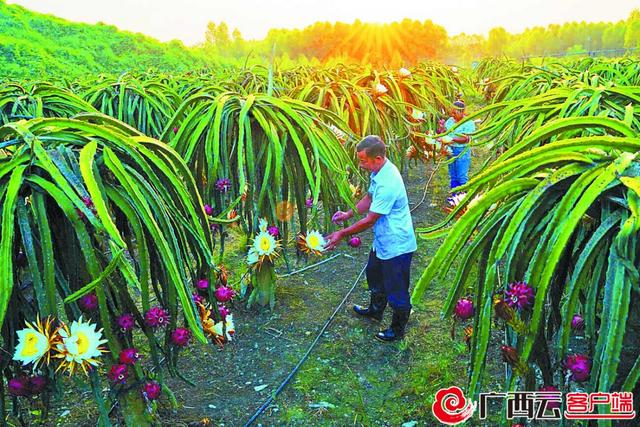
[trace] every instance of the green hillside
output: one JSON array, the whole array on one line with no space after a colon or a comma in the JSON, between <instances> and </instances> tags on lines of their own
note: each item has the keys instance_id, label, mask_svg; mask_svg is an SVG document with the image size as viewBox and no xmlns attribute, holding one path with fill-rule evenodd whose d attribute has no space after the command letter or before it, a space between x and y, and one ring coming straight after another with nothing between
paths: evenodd
<instances>
[{"instance_id":1,"label":"green hillside","mask_svg":"<svg viewBox=\"0 0 640 427\"><path fill-rule=\"evenodd\" d=\"M70 22L51 15L36 13L17 5L9 5L0 0L0 78L29 79L53 76L79 77L91 73L120 73L126 71L142 71L151 68L167 71L183 71L204 66L208 62L201 50L187 48L181 41L176 40L166 43L162 43L146 35L118 30L115 26L101 24L93 25Z\"/></svg>"}]
</instances>

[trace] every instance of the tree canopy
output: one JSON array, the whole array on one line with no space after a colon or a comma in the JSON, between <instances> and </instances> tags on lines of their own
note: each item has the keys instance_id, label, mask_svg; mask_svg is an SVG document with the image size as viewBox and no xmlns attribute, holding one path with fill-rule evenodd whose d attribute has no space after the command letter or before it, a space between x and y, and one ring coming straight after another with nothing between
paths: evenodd
<instances>
[{"instance_id":1,"label":"tree canopy","mask_svg":"<svg viewBox=\"0 0 640 427\"><path fill-rule=\"evenodd\" d=\"M101 23L94 25L70 22L54 16L36 13L17 5L9 5L0 0L0 78L23 79L58 77L73 78L100 73L117 73L153 70L173 72L182 72L223 64L252 64L269 62L273 56L279 66L335 62L369 64L376 67L397 67L411 65L423 60L437 60L449 63L463 64L490 56L522 57L567 54L610 49L635 49L640 47L640 10L633 10L627 20L611 23L574 22L529 28L519 34L511 34L501 27L492 28L487 36L471 34L448 35L445 28L429 20L423 21L409 19L385 24L329 22L317 22L302 29L272 29L263 40L245 40L237 28L232 29L224 22L209 22L202 44L189 47L177 40L163 43L143 34L121 31L117 27Z\"/></svg>"}]
</instances>

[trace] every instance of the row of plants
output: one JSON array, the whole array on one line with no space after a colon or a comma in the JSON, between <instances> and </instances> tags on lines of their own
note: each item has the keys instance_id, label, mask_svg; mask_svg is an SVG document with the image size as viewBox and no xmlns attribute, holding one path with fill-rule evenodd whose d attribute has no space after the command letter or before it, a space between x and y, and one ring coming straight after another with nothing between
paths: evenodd
<instances>
[{"instance_id":1,"label":"row of plants","mask_svg":"<svg viewBox=\"0 0 640 427\"><path fill-rule=\"evenodd\" d=\"M40 393L46 402L63 373L73 376L88 374L100 412L100 424L109 425L108 409L113 401L120 402L127 425L145 425L151 420L143 399L154 400L165 383L162 366L177 375L178 352L192 337L204 343L208 337L223 343L232 328L232 316L217 305L225 288L220 270L213 263L210 223L203 210L201 197L184 161L169 146L144 136L107 116L86 113L72 118L40 118L9 123L0 128L0 204L2 208L2 233L0 237L2 292L0 307L3 349L14 357L2 359L2 371L8 377L8 391L15 396ZM105 357L111 365L108 376L112 385L110 395L103 398L97 369ZM194 302L196 286L201 277L218 284L218 289L211 288L203 300ZM135 364L143 347L149 364ZM20 404L13 404L14 411L20 416ZM40 386L33 388L33 378L39 378ZM207 327L220 321L222 328Z\"/></svg>"},{"instance_id":2,"label":"row of plants","mask_svg":"<svg viewBox=\"0 0 640 427\"><path fill-rule=\"evenodd\" d=\"M235 71L225 69L176 77L157 74L106 76L79 82L5 84L0 94L0 204L2 219L0 242L3 291L0 301L0 322L4 356L0 361L5 381L0 388L0 404L5 414L10 400L14 419L28 424L29 406L36 397L48 408L70 377L90 383L103 426L112 423L114 406L127 426L154 424L156 400L162 395L175 403L164 374L185 378L179 370L180 351L194 340L222 345L233 338L235 327L230 309L236 292L227 281L231 272L220 263L228 227L239 227L249 239L247 263L251 291L246 303L275 306L275 260L292 241L303 255L322 255L325 243L320 229L329 227L326 212L353 204L363 180L355 166L352 148L360 132L377 132L389 125L388 138L408 135L426 115L415 105L443 105L455 88L448 67L428 64L419 69L379 73L374 71L300 69L298 73L275 73L268 69ZM103 393L104 382L109 383L108 394Z\"/></svg>"},{"instance_id":3,"label":"row of plants","mask_svg":"<svg viewBox=\"0 0 640 427\"><path fill-rule=\"evenodd\" d=\"M290 221L296 211L301 234L305 234L308 224L317 229L329 227L327 212L352 203L364 180L354 165L353 147L359 134L378 133L386 135L395 161L402 165L406 147L425 139L417 136L423 123L441 114L449 99L462 83L457 71L437 64L424 64L411 71L406 69L391 72L363 71L342 66L331 70L302 69L281 72L259 67L249 70L222 69L189 74L179 77L149 73L136 76L125 74L114 79L104 76L80 82L66 82L58 87L52 84L8 85L0 101L3 122L32 117L69 117L77 113L98 111L115 118L148 136L160 139L176 149L194 173L198 189L215 216L227 216L228 221L240 221L247 236L257 229L257 218L263 217L281 229L284 247L299 239L290 235ZM225 225L216 227L216 242L222 251L224 247Z\"/></svg>"},{"instance_id":4,"label":"row of plants","mask_svg":"<svg viewBox=\"0 0 640 427\"><path fill-rule=\"evenodd\" d=\"M24 401L37 393L47 402L63 373L89 376L103 424L109 424L109 408L118 401L127 425L150 424L153 402L161 392L171 398L162 369L178 377L179 351L193 339L225 344L236 330L228 306L235 295L225 266L219 264L228 227L239 227L248 240L247 266L251 288L248 304L275 305L275 261L293 242L301 254L322 255L330 211L353 204L364 181L355 166L353 148L358 139L369 132L384 135L396 164L405 165L404 153L411 146L421 151L435 147L426 129L445 114L449 102L459 91L474 92L471 75L437 64L423 64L414 68L381 72L343 67L328 70L304 69L282 72L268 68L245 70L223 69L179 76L153 74L106 77L62 84L6 84L0 93L0 193L3 291L0 306L3 347L13 357L0 359L18 418ZM474 316L471 388L477 393L487 348L495 295L506 291L495 287L495 277L504 277L503 283L526 282L535 294L534 302L511 316L509 347L517 350L519 368L535 360L546 380L554 376L550 353L535 354L543 329L551 342L558 327L566 349L568 317L583 312L586 337L607 336L588 353L620 355L620 343L613 338L625 313L603 311L601 287L589 293L586 283L609 266L609 259L583 265L569 263L560 276L554 268L585 249L592 224L600 226L611 213L619 211L619 220L605 230L611 233L630 219L636 202L620 189L631 188L621 177L634 178L633 134L638 128L637 112L624 102L638 100L637 88L618 88L615 69L609 82L569 78L546 88L537 84L540 94L509 89L509 96L470 117L486 119L477 141L491 141L497 160L468 184L468 197L448 218L464 213L417 285L414 298L418 298L434 274L445 271L452 254L462 253L464 261L445 309L448 314L461 295L473 293L475 306L484 308ZM477 289L467 289L464 279L477 260L486 260ZM555 304L574 298L565 312L546 309L552 283L560 283ZM97 365L106 362L111 393L104 397ZM618 265L635 265L626 246L616 251ZM593 364L608 377L592 386L613 385L611 367ZM579 265L578 283L565 292L567 279ZM637 380L638 367L633 367L627 381ZM7 407L3 385L0 394L3 410ZM478 232L470 246L465 244L475 228ZM605 329L595 321L608 315ZM561 360L567 350L560 350L553 359Z\"/></svg>"},{"instance_id":5,"label":"row of plants","mask_svg":"<svg viewBox=\"0 0 640 427\"><path fill-rule=\"evenodd\" d=\"M634 391L637 399L640 370L638 331L640 327L638 275L638 203L640 195L640 162L637 157L640 147L640 108L640 88L627 71L637 69L639 61L626 58L618 61L582 61L571 68L564 64L520 71L520 75L498 76L492 81L510 81L496 94L496 102L469 116L468 120L483 118L483 126L474 136L475 145L487 147L493 155L461 190L468 194L442 223L418 230L421 237L447 236L416 284L412 298L416 303L433 280L444 277L455 258L461 261L441 314L468 322L463 335L470 347L469 394L476 398L482 387L485 366L497 328L505 337L500 350L510 369L504 385L507 390L541 390ZM480 69L485 74L492 68L514 74L513 64L492 63ZM477 281L469 282L472 271L477 271Z\"/></svg>"}]
</instances>

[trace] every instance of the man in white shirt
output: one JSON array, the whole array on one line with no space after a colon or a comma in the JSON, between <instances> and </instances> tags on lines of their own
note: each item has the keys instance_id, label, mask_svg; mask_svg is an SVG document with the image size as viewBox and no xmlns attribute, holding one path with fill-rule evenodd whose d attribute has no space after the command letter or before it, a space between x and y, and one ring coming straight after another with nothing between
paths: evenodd
<instances>
[{"instance_id":1,"label":"man in white shirt","mask_svg":"<svg viewBox=\"0 0 640 427\"><path fill-rule=\"evenodd\" d=\"M361 168L371 171L371 182L367 193L356 205L358 213L367 215L347 228L335 232L328 236L328 250L334 247L345 237L373 227L374 237L373 246L370 252L366 272L371 298L368 308L356 305L352 308L359 315L380 321L387 304L391 305L393 312L392 322L389 328L376 334L376 338L383 341L394 341L403 338L411 309L409 291L411 258L417 247L406 191L401 175L396 167L386 156L386 148L380 137L371 134L359 142L356 148ZM355 213L350 210L346 212L338 211L332 217L333 222L342 222L352 217Z\"/></svg>"}]
</instances>

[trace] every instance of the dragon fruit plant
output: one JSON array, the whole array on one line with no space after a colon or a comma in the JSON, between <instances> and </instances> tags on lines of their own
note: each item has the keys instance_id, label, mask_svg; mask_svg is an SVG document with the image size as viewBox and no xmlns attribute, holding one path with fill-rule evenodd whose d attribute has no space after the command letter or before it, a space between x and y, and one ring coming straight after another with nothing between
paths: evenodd
<instances>
[{"instance_id":1,"label":"dragon fruit plant","mask_svg":"<svg viewBox=\"0 0 640 427\"><path fill-rule=\"evenodd\" d=\"M242 224L242 232L251 240L259 229L259 218L265 218L269 224L277 224L280 228L277 238L283 245L288 245L292 223L300 224L301 231L306 234L308 225L316 220L320 209L327 215L339 205L352 205L349 187L349 178L364 181L359 173L346 174L344 167L357 171L351 147L340 145L330 126L346 130L349 126L340 119L341 114L318 107L316 100L305 100L302 93L298 99L267 94L264 90L222 93L192 90L166 126L161 139L181 154L191 170L197 171L196 184L205 201L212 208L223 231L227 224ZM366 96L371 104L368 87L358 91L359 95ZM216 235L222 249L225 232ZM269 268L260 270L266 282ZM177 135L170 131L174 126L181 127ZM226 218L233 211L235 216Z\"/></svg>"},{"instance_id":2,"label":"dragon fruit plant","mask_svg":"<svg viewBox=\"0 0 640 427\"><path fill-rule=\"evenodd\" d=\"M259 230L253 239L247 255L247 260L251 273L251 277L252 291L247 302L249 307L255 302L262 306L269 305L272 310L275 303L275 294L276 276L274 266L274 261L279 255L279 251L281 247L280 241L276 239L273 234L269 232L269 228L265 219L259 219Z\"/></svg>"},{"instance_id":3,"label":"dragon fruit plant","mask_svg":"<svg viewBox=\"0 0 640 427\"><path fill-rule=\"evenodd\" d=\"M206 270L208 279L215 280L218 273L212 262L212 239L202 200L187 166L173 149L109 117L92 114L74 118L38 118L0 127L0 141L14 141L0 150L0 209L1 215L0 246L0 321L4 354L13 356L0 358L0 366L14 400L2 399L19 406L28 405L32 396L39 396L53 389L61 376L72 376L93 386L101 424L108 424L110 407L117 407L127 425L153 425L153 415L146 410L145 399L158 399L159 388L166 387L161 360L175 373L178 351L193 340L207 342L200 315L192 299L190 284ZM109 384L115 393L103 394L104 384ZM149 348L149 354L140 355L136 348ZM161 301L162 305L152 306L151 300Z\"/></svg>"},{"instance_id":4,"label":"dragon fruit plant","mask_svg":"<svg viewBox=\"0 0 640 427\"><path fill-rule=\"evenodd\" d=\"M474 145L484 145L495 151L494 160L488 163L463 186L455 190L468 193L457 207L467 211L457 219L452 215L432 227L416 230L423 237L438 236L446 229L446 236L415 285L411 302L417 303L431 282L445 280L454 260L460 260L457 273L444 304L443 315L451 315L461 294L470 290L475 294L476 310L467 394L476 398L483 386L487 356L492 355L491 342L495 326L507 328L508 344L517 349L520 361L532 366L548 385L567 375L574 381L584 383L585 392L630 390L637 388L640 315L637 310L638 296L634 289L640 264L636 249L638 232L637 208L640 204L639 113L633 106L638 89L619 92L618 64L603 64L603 70L579 87L568 84L589 68L553 67L534 75L524 70L521 82L501 87L501 103L488 106L468 116L464 120L483 119L483 126L473 135ZM575 331L581 331L589 351L587 355L567 356ZM530 382L516 371L506 379L504 390L515 391ZM535 79L548 77L547 83L530 84ZM492 322L496 316L505 322Z\"/></svg>"}]
</instances>

